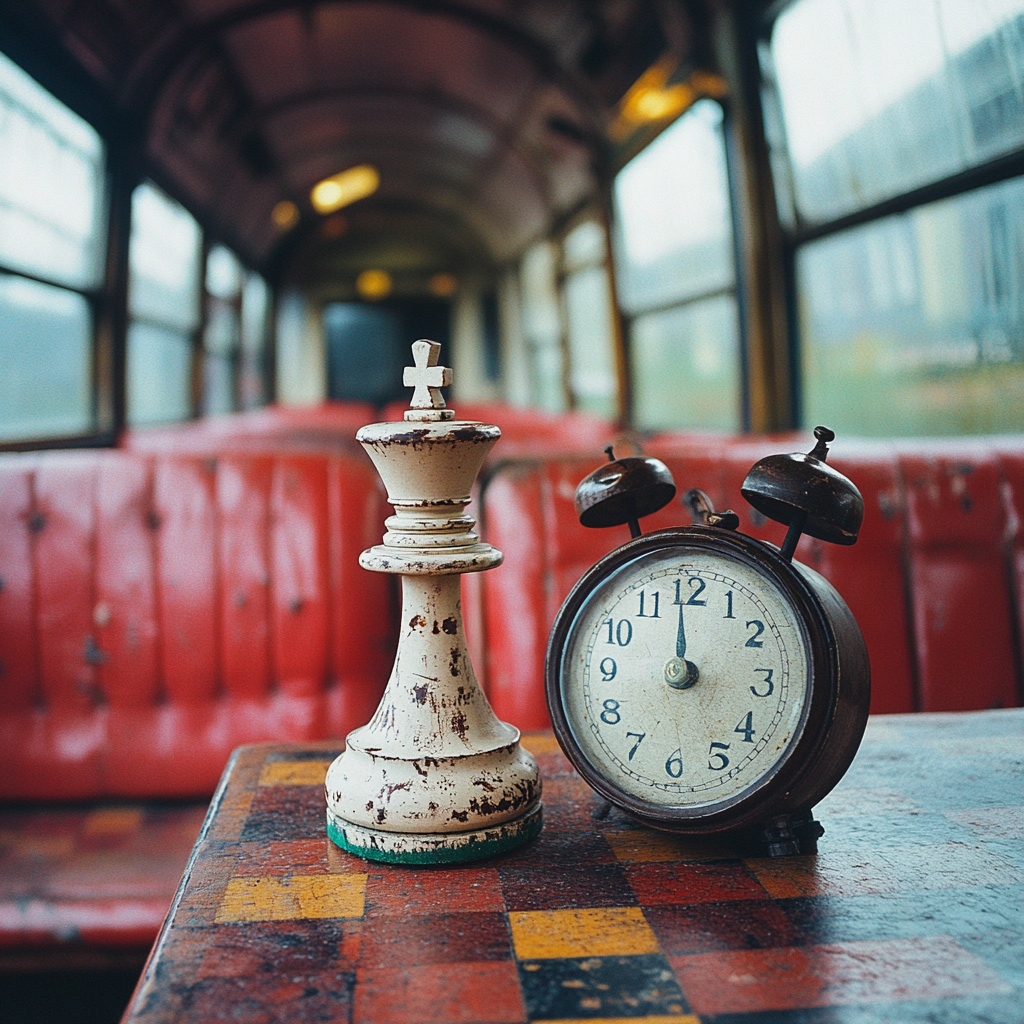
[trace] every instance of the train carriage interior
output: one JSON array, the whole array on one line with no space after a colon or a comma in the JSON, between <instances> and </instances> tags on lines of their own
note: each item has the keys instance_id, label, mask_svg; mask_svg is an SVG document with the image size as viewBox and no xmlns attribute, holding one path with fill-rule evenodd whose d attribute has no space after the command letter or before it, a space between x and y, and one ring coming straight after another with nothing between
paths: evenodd
<instances>
[{"instance_id":1,"label":"train carriage interior","mask_svg":"<svg viewBox=\"0 0 1024 1024\"><path fill-rule=\"evenodd\" d=\"M808 450L818 423L837 433L829 461L856 482L866 502L858 545L840 548L804 536L796 555L834 584L860 623L871 659L873 715L978 711L1024 704L1024 0L0 0L0 1004L0 1022L117 1021L152 947L230 753L242 744L340 739L372 716L391 670L400 623L397 581L359 568L358 553L379 542L390 510L378 475L354 439L362 424L403 418L411 343L431 338L455 376L445 398L459 417L501 427L469 506L482 537L505 553L501 569L463 578L463 613L475 670L497 716L525 731L551 727L544 691L544 653L557 608L587 568L626 539L625 530L584 530L572 505L576 484L613 452L662 459L681 493L698 486L752 536L779 545L786 531L747 504L739 488L751 464L772 452ZM679 498L647 520L646 531L691 522Z\"/></svg>"}]
</instances>

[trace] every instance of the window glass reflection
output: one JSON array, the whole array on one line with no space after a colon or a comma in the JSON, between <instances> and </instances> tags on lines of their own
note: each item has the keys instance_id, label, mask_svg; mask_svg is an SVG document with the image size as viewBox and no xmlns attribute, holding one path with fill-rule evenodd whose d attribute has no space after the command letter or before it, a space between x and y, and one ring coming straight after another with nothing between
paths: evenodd
<instances>
[{"instance_id":1,"label":"window glass reflection","mask_svg":"<svg viewBox=\"0 0 1024 1024\"><path fill-rule=\"evenodd\" d=\"M774 76L781 108L796 208L806 221L825 221L942 178L1023 146L1024 136L1024 0L800 0L784 10L775 23L765 69Z\"/></svg>"},{"instance_id":2,"label":"window glass reflection","mask_svg":"<svg viewBox=\"0 0 1024 1024\"><path fill-rule=\"evenodd\" d=\"M633 391L633 421L640 429L709 429L736 430L739 424L738 321L734 296L722 295L643 315L635 319L632 326L631 364Z\"/></svg>"},{"instance_id":3,"label":"window glass reflection","mask_svg":"<svg viewBox=\"0 0 1024 1024\"><path fill-rule=\"evenodd\" d=\"M625 312L634 313L731 286L734 281L730 208L720 105L710 100L700 100L619 173L614 188L616 219L615 247L617 282L620 304Z\"/></svg>"},{"instance_id":4,"label":"window glass reflection","mask_svg":"<svg viewBox=\"0 0 1024 1024\"><path fill-rule=\"evenodd\" d=\"M0 275L0 414L0 439L9 440L82 434L93 426L92 399L92 323L87 301L73 292L10 275Z\"/></svg>"},{"instance_id":5,"label":"window glass reflection","mask_svg":"<svg viewBox=\"0 0 1024 1024\"><path fill-rule=\"evenodd\" d=\"M1024 180L1018 179L932 204L803 246L798 255L804 386L805 423L826 422L845 432L873 435L952 434L1024 430Z\"/></svg>"},{"instance_id":6,"label":"window glass reflection","mask_svg":"<svg viewBox=\"0 0 1024 1024\"><path fill-rule=\"evenodd\" d=\"M11 269L26 272L75 288L88 289L98 286L102 275L103 146L95 130L52 97L10 60L0 54L0 262Z\"/></svg>"}]
</instances>

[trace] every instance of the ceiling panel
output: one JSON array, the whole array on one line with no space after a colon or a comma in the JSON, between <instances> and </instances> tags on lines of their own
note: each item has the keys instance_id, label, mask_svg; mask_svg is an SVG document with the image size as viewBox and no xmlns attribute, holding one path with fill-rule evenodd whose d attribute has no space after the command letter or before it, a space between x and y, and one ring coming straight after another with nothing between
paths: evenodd
<instances>
[{"instance_id":1,"label":"ceiling panel","mask_svg":"<svg viewBox=\"0 0 1024 1024\"><path fill-rule=\"evenodd\" d=\"M402 216L458 226L474 254L483 243L494 260L507 260L559 218L599 194L597 169L610 165L604 129L615 103L639 72L633 66L657 50L662 4L633 0L22 0L44 12L64 47L130 116L139 119L152 174L245 258L257 262L296 247L271 224L270 211L283 198L298 202L304 214L296 236L316 235L318 222L307 201L313 183L354 163L371 162L382 169L382 188L347 212L354 221L387 209L391 228Z\"/></svg>"}]
</instances>

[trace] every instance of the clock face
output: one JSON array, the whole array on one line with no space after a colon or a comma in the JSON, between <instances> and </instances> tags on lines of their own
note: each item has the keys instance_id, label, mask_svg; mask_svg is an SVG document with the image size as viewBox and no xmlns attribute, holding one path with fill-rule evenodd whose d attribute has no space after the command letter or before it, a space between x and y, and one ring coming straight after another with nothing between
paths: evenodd
<instances>
[{"instance_id":1,"label":"clock face","mask_svg":"<svg viewBox=\"0 0 1024 1024\"><path fill-rule=\"evenodd\" d=\"M742 797L769 777L798 739L808 703L810 654L805 630L785 593L765 571L749 560L683 543L642 554L613 571L590 592L570 625L562 656L559 685L566 722L580 752L595 772L631 798L658 807L694 810Z\"/></svg>"}]
</instances>

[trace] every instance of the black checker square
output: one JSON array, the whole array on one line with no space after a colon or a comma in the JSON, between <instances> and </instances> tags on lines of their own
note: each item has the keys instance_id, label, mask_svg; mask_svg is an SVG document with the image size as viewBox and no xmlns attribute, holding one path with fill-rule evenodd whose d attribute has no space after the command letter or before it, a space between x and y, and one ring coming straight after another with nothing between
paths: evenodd
<instances>
[{"instance_id":1,"label":"black checker square","mask_svg":"<svg viewBox=\"0 0 1024 1024\"><path fill-rule=\"evenodd\" d=\"M297 835L307 838L318 838L326 835L326 806L323 785L289 785L285 786L262 786L258 787L240 838L240 842L291 842Z\"/></svg>"},{"instance_id":2,"label":"black checker square","mask_svg":"<svg viewBox=\"0 0 1024 1024\"><path fill-rule=\"evenodd\" d=\"M623 956L524 960L518 963L520 982L529 1020L561 1020L607 1018L635 1018L686 1014L689 1008L666 957L660 953Z\"/></svg>"}]
</instances>

